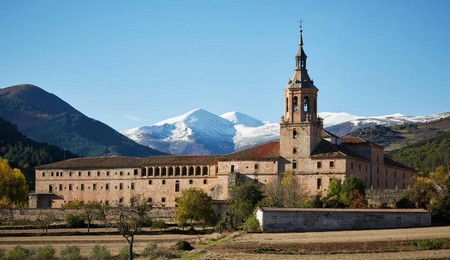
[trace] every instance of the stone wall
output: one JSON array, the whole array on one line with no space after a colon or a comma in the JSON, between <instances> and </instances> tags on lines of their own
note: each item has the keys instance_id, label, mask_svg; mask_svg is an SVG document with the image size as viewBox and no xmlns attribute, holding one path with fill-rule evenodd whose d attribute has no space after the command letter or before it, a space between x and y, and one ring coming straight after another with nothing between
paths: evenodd
<instances>
[{"instance_id":1,"label":"stone wall","mask_svg":"<svg viewBox=\"0 0 450 260\"><path fill-rule=\"evenodd\" d=\"M264 232L303 232L326 231L351 230L382 229L420 227L426 227L431 225L431 215L427 211L420 209L358 209L311 209L289 208L261 208L255 213Z\"/></svg>"},{"instance_id":2,"label":"stone wall","mask_svg":"<svg viewBox=\"0 0 450 260\"><path fill-rule=\"evenodd\" d=\"M367 189L366 192L366 199L367 197L369 207L375 207L386 206L391 208L395 208L396 204L404 195L405 190L401 189Z\"/></svg>"}]
</instances>

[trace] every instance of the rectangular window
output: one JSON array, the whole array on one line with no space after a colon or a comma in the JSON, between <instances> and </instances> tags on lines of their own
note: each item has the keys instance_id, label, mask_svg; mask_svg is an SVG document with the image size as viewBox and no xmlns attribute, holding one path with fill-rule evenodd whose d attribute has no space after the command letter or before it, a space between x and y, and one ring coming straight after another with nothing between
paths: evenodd
<instances>
[{"instance_id":1,"label":"rectangular window","mask_svg":"<svg viewBox=\"0 0 450 260\"><path fill-rule=\"evenodd\" d=\"M63 177L63 172L61 172L60 175L60 177Z\"/></svg>"},{"instance_id":2,"label":"rectangular window","mask_svg":"<svg viewBox=\"0 0 450 260\"><path fill-rule=\"evenodd\" d=\"M49 185L49 193L52 193L53 191L53 185Z\"/></svg>"},{"instance_id":3,"label":"rectangular window","mask_svg":"<svg viewBox=\"0 0 450 260\"><path fill-rule=\"evenodd\" d=\"M133 183L131 183L131 189L134 190L135 188L135 184Z\"/></svg>"},{"instance_id":4,"label":"rectangular window","mask_svg":"<svg viewBox=\"0 0 450 260\"><path fill-rule=\"evenodd\" d=\"M59 184L59 189L60 191L63 190L63 185L61 184Z\"/></svg>"},{"instance_id":5,"label":"rectangular window","mask_svg":"<svg viewBox=\"0 0 450 260\"><path fill-rule=\"evenodd\" d=\"M152 185L152 180L149 180L148 183L150 185Z\"/></svg>"},{"instance_id":6,"label":"rectangular window","mask_svg":"<svg viewBox=\"0 0 450 260\"><path fill-rule=\"evenodd\" d=\"M297 154L297 148L293 148L293 154Z\"/></svg>"},{"instance_id":7,"label":"rectangular window","mask_svg":"<svg viewBox=\"0 0 450 260\"><path fill-rule=\"evenodd\" d=\"M109 205L109 201L107 199L105 202L105 205Z\"/></svg>"},{"instance_id":8,"label":"rectangular window","mask_svg":"<svg viewBox=\"0 0 450 260\"><path fill-rule=\"evenodd\" d=\"M203 182L203 184L207 184L207 179L204 179Z\"/></svg>"},{"instance_id":9,"label":"rectangular window","mask_svg":"<svg viewBox=\"0 0 450 260\"><path fill-rule=\"evenodd\" d=\"M317 181L317 189L321 189L322 183L322 182L321 178L318 178Z\"/></svg>"},{"instance_id":10,"label":"rectangular window","mask_svg":"<svg viewBox=\"0 0 450 260\"><path fill-rule=\"evenodd\" d=\"M69 177L72 177L72 172L69 172Z\"/></svg>"},{"instance_id":11,"label":"rectangular window","mask_svg":"<svg viewBox=\"0 0 450 260\"><path fill-rule=\"evenodd\" d=\"M166 198L162 197L164 198L161 198L161 202L164 202L162 203L166 202Z\"/></svg>"},{"instance_id":12,"label":"rectangular window","mask_svg":"<svg viewBox=\"0 0 450 260\"><path fill-rule=\"evenodd\" d=\"M233 173L235 170L235 166L233 165L231 165L231 171L229 171Z\"/></svg>"},{"instance_id":13,"label":"rectangular window","mask_svg":"<svg viewBox=\"0 0 450 260\"><path fill-rule=\"evenodd\" d=\"M45 177L45 172L42 172L42 177Z\"/></svg>"},{"instance_id":14,"label":"rectangular window","mask_svg":"<svg viewBox=\"0 0 450 260\"><path fill-rule=\"evenodd\" d=\"M254 167L255 170L258 170L259 166L258 164L255 164Z\"/></svg>"},{"instance_id":15,"label":"rectangular window","mask_svg":"<svg viewBox=\"0 0 450 260\"><path fill-rule=\"evenodd\" d=\"M105 190L109 190L109 184L107 182L105 185Z\"/></svg>"},{"instance_id":16,"label":"rectangular window","mask_svg":"<svg viewBox=\"0 0 450 260\"><path fill-rule=\"evenodd\" d=\"M51 174L52 178L54 175L54 173L52 171Z\"/></svg>"},{"instance_id":17,"label":"rectangular window","mask_svg":"<svg viewBox=\"0 0 450 260\"><path fill-rule=\"evenodd\" d=\"M97 171L97 176L100 176L100 171Z\"/></svg>"},{"instance_id":18,"label":"rectangular window","mask_svg":"<svg viewBox=\"0 0 450 260\"><path fill-rule=\"evenodd\" d=\"M153 201L151 197L148 198L148 203L152 203Z\"/></svg>"},{"instance_id":19,"label":"rectangular window","mask_svg":"<svg viewBox=\"0 0 450 260\"><path fill-rule=\"evenodd\" d=\"M292 164L292 168L295 169L297 169L297 162L294 161Z\"/></svg>"},{"instance_id":20,"label":"rectangular window","mask_svg":"<svg viewBox=\"0 0 450 260\"><path fill-rule=\"evenodd\" d=\"M322 168L322 163L321 162L317 162L317 168Z\"/></svg>"},{"instance_id":21,"label":"rectangular window","mask_svg":"<svg viewBox=\"0 0 450 260\"><path fill-rule=\"evenodd\" d=\"M122 203L123 202L123 198L121 198L123 197L119 198L119 203Z\"/></svg>"},{"instance_id":22,"label":"rectangular window","mask_svg":"<svg viewBox=\"0 0 450 260\"><path fill-rule=\"evenodd\" d=\"M330 168L334 168L334 161L330 161L329 166Z\"/></svg>"},{"instance_id":23,"label":"rectangular window","mask_svg":"<svg viewBox=\"0 0 450 260\"><path fill-rule=\"evenodd\" d=\"M136 169L134 169L134 174L135 176L138 175L138 170Z\"/></svg>"},{"instance_id":24,"label":"rectangular window","mask_svg":"<svg viewBox=\"0 0 450 260\"><path fill-rule=\"evenodd\" d=\"M81 184L81 185L80 189L83 190L84 190L84 184Z\"/></svg>"},{"instance_id":25,"label":"rectangular window","mask_svg":"<svg viewBox=\"0 0 450 260\"><path fill-rule=\"evenodd\" d=\"M88 172L88 176L91 176L91 172L89 170Z\"/></svg>"},{"instance_id":26,"label":"rectangular window","mask_svg":"<svg viewBox=\"0 0 450 260\"><path fill-rule=\"evenodd\" d=\"M93 190L96 190L97 187L95 183L93 185Z\"/></svg>"},{"instance_id":27,"label":"rectangular window","mask_svg":"<svg viewBox=\"0 0 450 260\"><path fill-rule=\"evenodd\" d=\"M166 180L162 180L162 184L165 185L166 184Z\"/></svg>"},{"instance_id":28,"label":"rectangular window","mask_svg":"<svg viewBox=\"0 0 450 260\"><path fill-rule=\"evenodd\" d=\"M78 176L80 177L81 176L81 172L78 172Z\"/></svg>"},{"instance_id":29,"label":"rectangular window","mask_svg":"<svg viewBox=\"0 0 450 260\"><path fill-rule=\"evenodd\" d=\"M109 170L108 172L107 170L106 175L109 176L110 174Z\"/></svg>"},{"instance_id":30,"label":"rectangular window","mask_svg":"<svg viewBox=\"0 0 450 260\"><path fill-rule=\"evenodd\" d=\"M123 171L120 171L120 176L123 176Z\"/></svg>"},{"instance_id":31,"label":"rectangular window","mask_svg":"<svg viewBox=\"0 0 450 260\"><path fill-rule=\"evenodd\" d=\"M72 184L69 184L68 188L71 192L72 188Z\"/></svg>"},{"instance_id":32,"label":"rectangular window","mask_svg":"<svg viewBox=\"0 0 450 260\"><path fill-rule=\"evenodd\" d=\"M123 188L123 183L119 183L119 189L122 190Z\"/></svg>"}]
</instances>

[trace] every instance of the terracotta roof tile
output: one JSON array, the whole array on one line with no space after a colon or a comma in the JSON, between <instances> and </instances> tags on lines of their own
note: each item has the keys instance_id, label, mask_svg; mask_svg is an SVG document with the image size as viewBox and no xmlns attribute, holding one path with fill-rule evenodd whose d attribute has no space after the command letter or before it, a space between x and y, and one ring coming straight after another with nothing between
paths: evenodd
<instances>
[{"instance_id":1,"label":"terracotta roof tile","mask_svg":"<svg viewBox=\"0 0 450 260\"><path fill-rule=\"evenodd\" d=\"M237 152L223 156L220 160L227 161L243 161L243 160L247 161L254 160L258 161L265 160L277 160L280 156L280 141L273 141Z\"/></svg>"}]
</instances>

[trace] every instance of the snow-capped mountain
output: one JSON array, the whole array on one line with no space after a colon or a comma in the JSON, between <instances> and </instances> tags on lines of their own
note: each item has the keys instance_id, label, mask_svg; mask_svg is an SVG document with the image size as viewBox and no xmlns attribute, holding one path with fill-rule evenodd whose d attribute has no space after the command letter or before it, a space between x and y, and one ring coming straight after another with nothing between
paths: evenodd
<instances>
[{"instance_id":1,"label":"snow-capped mountain","mask_svg":"<svg viewBox=\"0 0 450 260\"><path fill-rule=\"evenodd\" d=\"M323 112L318 115L324 119L324 128L329 131L339 136L344 136L351 132L367 127L378 125L390 126L395 125L399 125L407 123L419 123L432 121L442 119L450 116L450 112L439 113L427 116L406 116L400 113L392 114L393 115L377 116L368 117L362 116L357 116L346 113L340 112L342 113Z\"/></svg>"},{"instance_id":2,"label":"snow-capped mountain","mask_svg":"<svg viewBox=\"0 0 450 260\"><path fill-rule=\"evenodd\" d=\"M121 133L140 144L165 152L176 154L225 154L244 149L259 144L278 139L279 135L279 123L264 122L239 112L228 112L219 116L202 109L195 109L183 115L164 120L156 124L121 131ZM359 129L375 125L395 125L407 123L416 123L437 120L450 116L450 112L441 113L428 116L407 116L400 114L370 117L358 116L346 113L322 112L318 115L324 119L324 127L329 131L341 137Z\"/></svg>"}]
</instances>

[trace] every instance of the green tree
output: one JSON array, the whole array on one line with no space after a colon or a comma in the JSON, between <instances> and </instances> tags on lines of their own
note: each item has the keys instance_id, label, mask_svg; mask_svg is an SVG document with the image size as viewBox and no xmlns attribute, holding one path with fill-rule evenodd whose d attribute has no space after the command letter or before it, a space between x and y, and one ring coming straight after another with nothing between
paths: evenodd
<instances>
[{"instance_id":1,"label":"green tree","mask_svg":"<svg viewBox=\"0 0 450 260\"><path fill-rule=\"evenodd\" d=\"M202 222L205 224L212 223L214 219L214 211L211 204L212 200L202 189L196 188L188 188L190 189L183 190L180 196L176 200L178 206L176 209L176 220L180 225L184 225L189 222L192 230L194 227L194 223L198 222Z\"/></svg>"},{"instance_id":2,"label":"green tree","mask_svg":"<svg viewBox=\"0 0 450 260\"><path fill-rule=\"evenodd\" d=\"M357 177L347 177L343 182L339 179L332 179L329 186L329 190L327 195L324 199L324 206L330 208L340 208L345 207L358 208L362 208L367 207L367 202L365 196L365 184Z\"/></svg>"},{"instance_id":3,"label":"green tree","mask_svg":"<svg viewBox=\"0 0 450 260\"><path fill-rule=\"evenodd\" d=\"M147 203L147 201L142 196L136 195L131 198L131 202L129 206L126 206L122 204L118 204L116 208L115 207L116 213L116 226L119 232L126 240L128 244L129 259L132 260L134 256L133 251L134 240L136 235L141 231L143 225L148 213L151 209L152 205Z\"/></svg>"},{"instance_id":4,"label":"green tree","mask_svg":"<svg viewBox=\"0 0 450 260\"><path fill-rule=\"evenodd\" d=\"M230 208L229 212L232 217L233 222L232 225L234 229L238 228L253 214L255 207L259 201L263 198L262 192L260 188L257 184L248 182L243 182L231 187L230 194Z\"/></svg>"},{"instance_id":5,"label":"green tree","mask_svg":"<svg viewBox=\"0 0 450 260\"><path fill-rule=\"evenodd\" d=\"M1 206L4 207L22 206L27 203L28 197L28 186L24 175L20 170L15 168L11 168L7 160L0 157L0 200L2 201Z\"/></svg>"},{"instance_id":6,"label":"green tree","mask_svg":"<svg viewBox=\"0 0 450 260\"><path fill-rule=\"evenodd\" d=\"M98 213L102 206L100 202L96 201L91 201L84 204L82 206L82 211L85 219L87 223L88 233L90 232L90 226L95 216L98 216Z\"/></svg>"},{"instance_id":7,"label":"green tree","mask_svg":"<svg viewBox=\"0 0 450 260\"><path fill-rule=\"evenodd\" d=\"M267 183L264 187L264 192L265 198L261 201L261 206L276 207L301 207L304 203L306 199L306 195L302 191L301 186L293 172L288 172L284 174L281 180L275 179Z\"/></svg>"}]
</instances>

